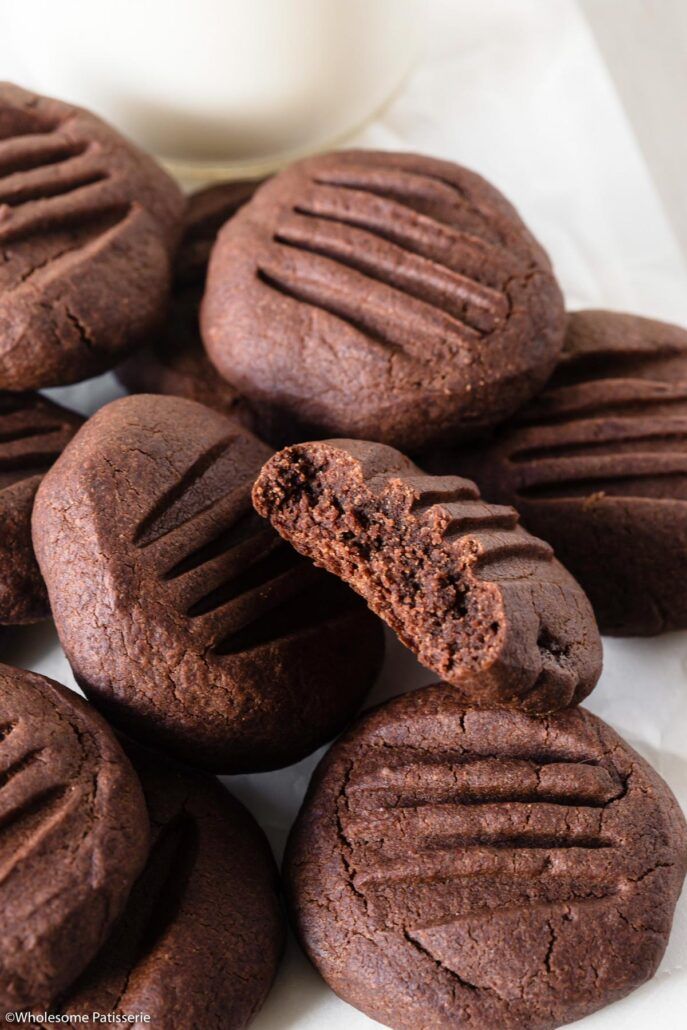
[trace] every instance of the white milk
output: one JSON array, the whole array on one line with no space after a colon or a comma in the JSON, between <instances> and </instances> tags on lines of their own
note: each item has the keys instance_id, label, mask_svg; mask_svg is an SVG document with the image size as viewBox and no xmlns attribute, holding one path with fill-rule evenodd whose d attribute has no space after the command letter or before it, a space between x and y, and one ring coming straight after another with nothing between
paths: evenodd
<instances>
[{"instance_id":1,"label":"white milk","mask_svg":"<svg viewBox=\"0 0 687 1030\"><path fill-rule=\"evenodd\" d=\"M369 118L398 86L414 59L422 29L421 0L5 0L3 17L17 63L24 71L24 85L93 108L146 148L178 165L195 164L199 174L268 169L294 155L337 141Z\"/></svg>"}]
</instances>

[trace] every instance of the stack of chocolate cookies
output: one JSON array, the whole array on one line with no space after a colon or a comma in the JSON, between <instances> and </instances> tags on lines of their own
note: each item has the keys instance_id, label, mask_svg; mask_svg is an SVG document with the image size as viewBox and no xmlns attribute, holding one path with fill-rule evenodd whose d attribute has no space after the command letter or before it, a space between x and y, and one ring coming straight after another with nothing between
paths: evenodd
<instances>
[{"instance_id":1,"label":"stack of chocolate cookies","mask_svg":"<svg viewBox=\"0 0 687 1030\"><path fill-rule=\"evenodd\" d=\"M288 446L266 463L252 492L256 508L298 550L352 585L442 682L399 697L369 713L334 745L317 770L288 844L284 877L294 926L309 957L338 994L388 1026L557 1027L626 994L653 974L663 953L687 866L687 826L667 785L610 727L575 705L593 689L601 669L601 649L593 611L580 586L554 557L551 547L519 527L514 509L483 502L474 483L456 476L429 476L391 447L347 439Z\"/></svg>"},{"instance_id":2,"label":"stack of chocolate cookies","mask_svg":"<svg viewBox=\"0 0 687 1030\"><path fill-rule=\"evenodd\" d=\"M0 627L51 617L86 701L42 676L0 666L1 1015L32 1010L66 1018L98 1011L125 1018L149 1016L153 1028L244 1027L258 1010L275 976L285 936L275 863L260 827L213 776L284 768L340 735L318 766L288 843L282 879L291 924L316 969L343 999L390 1027L556 1028L624 996L653 975L664 952L687 866L687 824L667 784L613 730L579 706L600 679L600 632L648 634L687 626L681 583L687 520L687 331L627 315L583 311L568 316L549 259L507 200L480 176L452 163L418 155L349 150L300 161L263 183L224 184L185 200L164 172L92 114L3 85L0 108ZM377 679L384 655L383 622L439 681L356 716ZM84 420L31 391L78 381L113 367L131 393Z\"/></svg>"}]
</instances>

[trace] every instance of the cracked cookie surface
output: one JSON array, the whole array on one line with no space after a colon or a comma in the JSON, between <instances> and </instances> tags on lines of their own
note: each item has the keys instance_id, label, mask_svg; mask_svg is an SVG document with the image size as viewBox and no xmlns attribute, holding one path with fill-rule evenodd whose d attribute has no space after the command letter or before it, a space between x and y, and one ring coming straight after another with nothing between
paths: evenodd
<instances>
[{"instance_id":1,"label":"cracked cookie surface","mask_svg":"<svg viewBox=\"0 0 687 1030\"><path fill-rule=\"evenodd\" d=\"M212 253L201 314L202 339L215 366L253 405L264 438L279 441L337 435L380 440L410 450L500 421L534 394L550 375L563 342L564 305L548 259L506 199L481 177L452 163L419 155L352 150L317 156L290 166L258 189L251 201L221 230Z\"/></svg>"},{"instance_id":2,"label":"cracked cookie surface","mask_svg":"<svg viewBox=\"0 0 687 1030\"><path fill-rule=\"evenodd\" d=\"M365 715L329 752L317 768L289 841L284 870L293 925L312 962L337 994L375 1019L394 1028L473 1026L474 1030L548 1030L572 1022L629 993L653 975L665 949L687 865L687 826L673 795L657 773L606 724L580 707L538 718L513 710L464 708L448 685L436 684L396 698Z\"/></svg>"},{"instance_id":3,"label":"cracked cookie surface","mask_svg":"<svg viewBox=\"0 0 687 1030\"><path fill-rule=\"evenodd\" d=\"M142 783L151 823L152 845L147 865L132 890L127 907L101 952L55 1008L61 1013L88 1015L94 1011L123 1015L148 1014L154 1028L233 1030L247 1026L269 992L284 944L284 924L279 901L277 870L266 839L249 812L213 779L174 765L152 753L124 744Z\"/></svg>"},{"instance_id":4,"label":"cracked cookie surface","mask_svg":"<svg viewBox=\"0 0 687 1030\"><path fill-rule=\"evenodd\" d=\"M34 547L47 585L58 634L79 683L111 720L135 738L160 746L185 761L223 772L254 771L286 765L301 758L340 731L354 715L379 670L383 652L382 626L357 598L337 580L313 568L256 515L251 504L251 485L272 451L235 421L199 404L177 397L137 395L110 403L89 420L45 478L38 491L33 518Z\"/></svg>"},{"instance_id":5,"label":"cracked cookie surface","mask_svg":"<svg viewBox=\"0 0 687 1030\"><path fill-rule=\"evenodd\" d=\"M294 548L353 587L427 667L452 684L468 703L517 705L542 712L577 703L593 689L601 670L601 644L591 608L581 588L555 558L550 546L521 529L515 509L483 502L474 483L457 477L428 476L398 451L384 445L360 441L335 440L293 445L277 453L265 464L253 490L254 506Z\"/></svg>"},{"instance_id":6,"label":"cracked cookie surface","mask_svg":"<svg viewBox=\"0 0 687 1030\"><path fill-rule=\"evenodd\" d=\"M541 395L494 435L486 445L437 455L433 464L442 471L456 471L474 478L490 498L516 506L527 528L550 542L590 596L602 632L620 635L646 635L687 627L687 596L683 587L687 574L687 331L677 326L622 313L591 310L570 314L561 364Z\"/></svg>"},{"instance_id":7,"label":"cracked cookie surface","mask_svg":"<svg viewBox=\"0 0 687 1030\"><path fill-rule=\"evenodd\" d=\"M152 159L135 148L99 119L83 109L0 83L0 389L21 390L60 385L85 379L114 366L130 351L143 343L162 321L169 291L171 256L178 240L184 200L177 186Z\"/></svg>"},{"instance_id":8,"label":"cracked cookie surface","mask_svg":"<svg viewBox=\"0 0 687 1030\"><path fill-rule=\"evenodd\" d=\"M2 665L0 669L0 1014L30 1007L47 1008L58 993L77 977L99 948L124 907L131 886L143 867L148 848L148 819L139 782L114 736L96 711L73 692L44 677Z\"/></svg>"}]
</instances>

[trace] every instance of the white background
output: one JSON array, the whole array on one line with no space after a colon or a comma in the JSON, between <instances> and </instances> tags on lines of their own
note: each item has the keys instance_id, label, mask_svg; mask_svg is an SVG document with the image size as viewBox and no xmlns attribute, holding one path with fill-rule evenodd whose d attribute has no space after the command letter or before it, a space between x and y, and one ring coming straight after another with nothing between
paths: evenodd
<instances>
[{"instance_id":1,"label":"white background","mask_svg":"<svg viewBox=\"0 0 687 1030\"><path fill-rule=\"evenodd\" d=\"M674 0L583 0L583 10L571 0L425 0L427 49L392 105L354 141L367 146L418 150L457 160L485 174L510 197L550 253L570 307L603 306L645 314L687 324L687 267L671 222L678 225L680 212L669 210L676 183L651 141L685 135L684 98L673 97L668 70L678 55L670 50L669 14L677 9ZM587 706L612 724L663 774L687 810L687 632L646 640L605 640L605 671ZM687 896L678 907L671 943L656 978L628 998L577 1024L591 1030L637 1030L687 1027ZM291 943L274 989L254 1024L255 1030L352 1030L374 1024L334 997ZM294 767L270 774L232 778L230 787L246 802L267 831L279 855L317 755ZM19 632L3 658L73 685L69 669L49 625ZM390 640L387 663L371 702L432 680L400 646ZM119 393L112 376L53 394L87 412ZM11 55L3 52L0 36L0 77L11 77ZM653 20L646 38L653 51L642 55L641 18ZM615 20L625 43L618 71ZM654 49L659 37L668 48L663 62ZM625 20L631 14L639 19L634 37ZM603 57L587 18L591 20L603 48Z\"/></svg>"}]
</instances>

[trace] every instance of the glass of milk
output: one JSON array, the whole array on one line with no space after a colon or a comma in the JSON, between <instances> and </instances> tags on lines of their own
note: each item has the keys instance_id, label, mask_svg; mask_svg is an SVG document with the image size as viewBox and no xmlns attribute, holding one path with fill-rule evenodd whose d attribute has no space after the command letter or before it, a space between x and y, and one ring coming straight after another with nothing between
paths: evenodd
<instances>
[{"instance_id":1,"label":"glass of milk","mask_svg":"<svg viewBox=\"0 0 687 1030\"><path fill-rule=\"evenodd\" d=\"M422 27L421 0L109 0L5 0L2 16L22 85L86 106L106 118L132 139L164 160L179 174L206 179L263 174L297 156L338 143L369 119L397 89L414 60Z\"/></svg>"}]
</instances>

